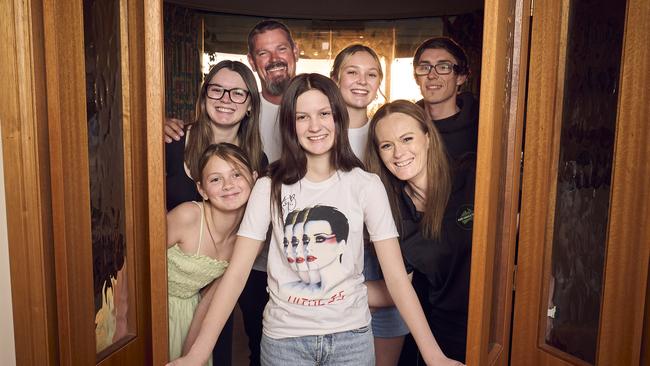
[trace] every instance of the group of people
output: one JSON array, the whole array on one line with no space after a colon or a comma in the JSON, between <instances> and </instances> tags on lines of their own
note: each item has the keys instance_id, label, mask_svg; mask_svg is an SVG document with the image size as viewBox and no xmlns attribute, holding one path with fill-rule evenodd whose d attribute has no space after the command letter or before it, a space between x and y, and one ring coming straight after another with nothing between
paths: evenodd
<instances>
[{"instance_id":1,"label":"group of people","mask_svg":"<svg viewBox=\"0 0 650 366\"><path fill-rule=\"evenodd\" d=\"M238 301L249 341L250 365L393 365L402 364L455 365L464 363L466 338L478 116L478 104L470 94L457 92L470 74L464 50L448 37L431 38L420 45L413 56L414 75L424 98L417 104L401 100L384 104L369 120L368 107L378 94L383 74L377 53L363 44L349 45L336 56L330 78L317 74L295 74L299 52L288 28L281 22L266 19L252 29L248 38L248 60L252 70L238 61L221 61L208 73L198 95L195 120L188 124L168 118L165 125L166 141L170 365L231 365L232 311ZM252 72L257 72L263 89L259 92ZM400 352L414 346L420 352Z\"/></svg>"}]
</instances>

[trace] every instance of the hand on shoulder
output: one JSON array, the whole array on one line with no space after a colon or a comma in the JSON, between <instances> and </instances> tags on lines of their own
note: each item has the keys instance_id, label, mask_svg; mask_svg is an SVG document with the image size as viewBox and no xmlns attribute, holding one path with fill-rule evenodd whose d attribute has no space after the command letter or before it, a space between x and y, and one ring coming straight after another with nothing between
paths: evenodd
<instances>
[{"instance_id":1,"label":"hand on shoulder","mask_svg":"<svg viewBox=\"0 0 650 366\"><path fill-rule=\"evenodd\" d=\"M184 129L185 125L183 121L179 119L173 118L166 118L164 124L164 139L166 143L170 143L175 140L175 141L179 141L184 134Z\"/></svg>"}]
</instances>

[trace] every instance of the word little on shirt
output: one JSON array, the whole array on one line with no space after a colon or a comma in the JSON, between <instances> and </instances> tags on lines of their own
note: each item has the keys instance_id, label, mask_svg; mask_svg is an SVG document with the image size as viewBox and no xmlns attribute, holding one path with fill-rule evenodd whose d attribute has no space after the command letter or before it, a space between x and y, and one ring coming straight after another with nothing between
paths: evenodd
<instances>
[{"instance_id":1,"label":"word little on shirt","mask_svg":"<svg viewBox=\"0 0 650 366\"><path fill-rule=\"evenodd\" d=\"M342 301L345 297L344 291L340 291L333 295L328 299L310 299L302 297L288 296L287 302L299 305L307 306L312 307L319 306L323 306L332 304L335 302Z\"/></svg>"}]
</instances>

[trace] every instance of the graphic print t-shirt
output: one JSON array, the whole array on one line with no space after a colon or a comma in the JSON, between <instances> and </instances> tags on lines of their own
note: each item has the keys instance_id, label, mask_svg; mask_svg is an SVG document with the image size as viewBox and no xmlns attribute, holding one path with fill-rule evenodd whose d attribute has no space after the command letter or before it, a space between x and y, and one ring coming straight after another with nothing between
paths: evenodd
<instances>
[{"instance_id":1,"label":"graphic print t-shirt","mask_svg":"<svg viewBox=\"0 0 650 366\"><path fill-rule=\"evenodd\" d=\"M325 181L316 183L303 179L295 184L281 186L283 224L275 214L268 259L268 289L271 296L264 313L264 333L271 338L280 338L328 334L356 329L368 325L370 321L366 288L363 282L363 233L364 221L373 242L398 237L385 190L379 178L360 169L355 169L349 172L338 171ZM272 218L270 211L270 178L261 178L256 184L251 194L238 235L263 241Z\"/></svg>"}]
</instances>

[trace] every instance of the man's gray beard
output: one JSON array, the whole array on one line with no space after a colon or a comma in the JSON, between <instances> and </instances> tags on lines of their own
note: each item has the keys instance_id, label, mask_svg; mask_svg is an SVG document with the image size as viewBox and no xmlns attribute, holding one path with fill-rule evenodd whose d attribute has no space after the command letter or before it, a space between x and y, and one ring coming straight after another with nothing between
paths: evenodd
<instances>
[{"instance_id":1,"label":"man's gray beard","mask_svg":"<svg viewBox=\"0 0 650 366\"><path fill-rule=\"evenodd\" d=\"M279 80L278 79L274 80L270 80L266 83L267 89L270 94L274 96L279 96L283 94L286 90L288 86L290 81L289 77L285 78L283 78Z\"/></svg>"}]
</instances>

